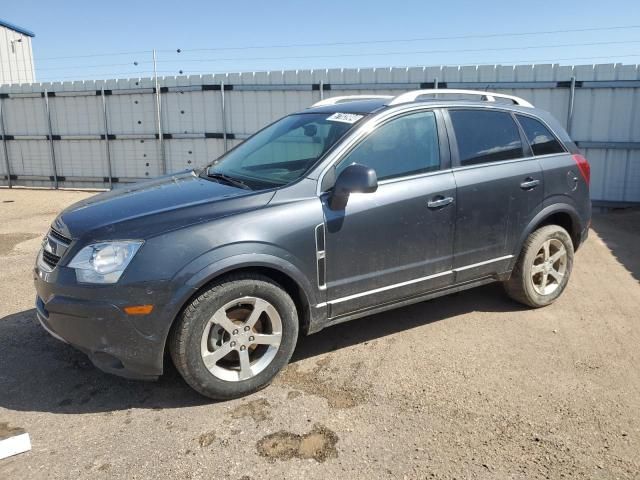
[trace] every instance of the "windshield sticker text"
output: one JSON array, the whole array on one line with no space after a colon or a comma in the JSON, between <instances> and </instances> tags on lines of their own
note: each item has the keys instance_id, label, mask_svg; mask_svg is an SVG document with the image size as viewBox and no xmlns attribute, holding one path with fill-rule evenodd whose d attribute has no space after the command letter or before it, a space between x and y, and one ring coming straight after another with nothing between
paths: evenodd
<instances>
[{"instance_id":1,"label":"windshield sticker text","mask_svg":"<svg viewBox=\"0 0 640 480\"><path fill-rule=\"evenodd\" d=\"M329 121L333 121L351 124L355 123L363 117L363 115L354 114L348 113L334 113L326 119Z\"/></svg>"}]
</instances>

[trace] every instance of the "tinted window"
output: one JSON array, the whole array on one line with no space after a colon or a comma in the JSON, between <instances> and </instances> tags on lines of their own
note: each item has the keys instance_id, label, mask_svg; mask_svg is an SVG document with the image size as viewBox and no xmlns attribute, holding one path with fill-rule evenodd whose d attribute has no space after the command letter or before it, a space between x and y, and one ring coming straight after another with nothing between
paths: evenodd
<instances>
[{"instance_id":1,"label":"tinted window","mask_svg":"<svg viewBox=\"0 0 640 480\"><path fill-rule=\"evenodd\" d=\"M456 136L461 166L519 158L523 156L522 144L518 128L509 113L486 110L450 110L450 114Z\"/></svg>"},{"instance_id":2,"label":"tinted window","mask_svg":"<svg viewBox=\"0 0 640 480\"><path fill-rule=\"evenodd\" d=\"M355 147L340 163L337 168L338 173L347 166L354 163L358 163L373 168L376 172L379 180L421 173L439 169L440 163L437 130L434 112L420 112L395 119L379 127L364 140Z\"/></svg>"},{"instance_id":3,"label":"tinted window","mask_svg":"<svg viewBox=\"0 0 640 480\"><path fill-rule=\"evenodd\" d=\"M518 115L516 115L524 131L533 151L534 155L542 155L559 153L564 152L563 148L550 131L539 121L530 117Z\"/></svg>"}]
</instances>

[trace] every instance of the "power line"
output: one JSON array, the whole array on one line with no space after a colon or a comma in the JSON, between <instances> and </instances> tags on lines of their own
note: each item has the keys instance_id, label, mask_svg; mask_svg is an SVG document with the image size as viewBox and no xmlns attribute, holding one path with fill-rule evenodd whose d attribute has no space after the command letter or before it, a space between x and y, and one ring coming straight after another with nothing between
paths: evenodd
<instances>
[{"instance_id":1,"label":"power line","mask_svg":"<svg viewBox=\"0 0 640 480\"><path fill-rule=\"evenodd\" d=\"M101 77L95 80L110 80L118 78L123 78L122 75L133 75L133 77L125 77L128 78L139 78L137 76L148 73L149 77L153 76L153 70L149 70L147 71L112 72L114 71L107 72L91 73L87 75L91 77ZM70 79L80 81L87 80L87 78L80 78L76 75L72 76L48 76L42 77L36 73L37 82L51 82L59 80ZM157 73L173 74L177 73L173 70L162 70Z\"/></svg>"},{"instance_id":2,"label":"power line","mask_svg":"<svg viewBox=\"0 0 640 480\"><path fill-rule=\"evenodd\" d=\"M85 68L96 68L109 67L128 66L144 64L152 64L152 61L143 61L141 62L134 62L111 64L103 64L81 65L62 66L52 67L46 67L42 68L36 67L36 69L40 71L61 70L69 70Z\"/></svg>"},{"instance_id":3,"label":"power line","mask_svg":"<svg viewBox=\"0 0 640 480\"><path fill-rule=\"evenodd\" d=\"M438 36L381 40L371 40L336 42L267 45L257 45L233 47L223 47L192 49L179 49L175 50L163 49L157 52L175 52L218 51L282 48L337 46L393 43L446 40L464 39L512 37L536 35L557 34L617 30L639 29L640 25L619 26L597 27L556 30L500 33L485 33L445 36ZM37 58L38 61L44 61L65 59L131 55L146 54L151 54L153 50L140 50L124 52L105 52L88 54Z\"/></svg>"},{"instance_id":4,"label":"power line","mask_svg":"<svg viewBox=\"0 0 640 480\"><path fill-rule=\"evenodd\" d=\"M524 36L536 35L569 33L632 29L639 29L640 25L600 27L556 30L521 32L501 33L471 34L465 35L424 37L384 40L371 40L340 42L318 43L285 44L275 45L259 45L235 47L200 48L196 49L180 49L179 53L183 52L202 51L220 51L254 49L283 48L334 46L392 43L427 41L449 40L462 39L487 38ZM158 50L164 52L172 52L175 50Z\"/></svg>"},{"instance_id":5,"label":"power line","mask_svg":"<svg viewBox=\"0 0 640 480\"><path fill-rule=\"evenodd\" d=\"M624 44L633 44L640 43L640 40L628 40L624 41L593 42L583 43L554 44L538 45L532 45L516 47L491 47L468 49L451 49L408 51L379 52L365 53L361 52L357 53L317 55L285 56L250 57L205 58L170 60L158 60L158 63L172 64L213 62L234 61L250 61L296 59L319 58L363 57L370 56L403 55L430 54L455 53L472 53L494 51L527 50L534 49L594 46ZM137 62L106 64L77 65L36 68L39 71L64 70L138 65L145 64L151 64L151 61L135 61Z\"/></svg>"},{"instance_id":6,"label":"power line","mask_svg":"<svg viewBox=\"0 0 640 480\"><path fill-rule=\"evenodd\" d=\"M119 52L115 53L99 53L80 55L63 56L51 57L37 58L38 61L57 60L63 59L84 58L89 58L103 56L119 56L128 55L147 54L151 54L153 50L142 50L140 51Z\"/></svg>"},{"instance_id":7,"label":"power line","mask_svg":"<svg viewBox=\"0 0 640 480\"><path fill-rule=\"evenodd\" d=\"M454 53L470 53L492 51L523 50L546 48L552 48L575 47L640 43L640 40L629 40L625 41L597 42L561 44L534 45L515 47L499 47L467 49L451 49L408 51L378 52L365 53L367 52L337 54L315 55L283 56L255 57L238 57L176 60L159 60L159 63L213 62L230 61L248 61L271 60L322 58L362 57L373 56L400 55L427 54Z\"/></svg>"},{"instance_id":8,"label":"power line","mask_svg":"<svg viewBox=\"0 0 640 480\"><path fill-rule=\"evenodd\" d=\"M96 68L117 67L129 67L136 66L144 64L151 64L154 62L128 62L130 63L108 64L80 65L71 66L47 67L41 68L43 67L34 66L34 70L37 72L45 71L58 70L71 70ZM14 71L25 72L29 72L33 71L29 68L19 68L17 69L11 69ZM142 68L147 68L145 67L139 67Z\"/></svg>"}]
</instances>

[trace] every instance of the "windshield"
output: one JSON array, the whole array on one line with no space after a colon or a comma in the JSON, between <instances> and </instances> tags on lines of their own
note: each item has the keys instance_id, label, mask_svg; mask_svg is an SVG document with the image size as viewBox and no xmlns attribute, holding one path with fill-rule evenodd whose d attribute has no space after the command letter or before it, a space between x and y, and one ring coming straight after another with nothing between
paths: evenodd
<instances>
[{"instance_id":1,"label":"windshield","mask_svg":"<svg viewBox=\"0 0 640 480\"><path fill-rule=\"evenodd\" d=\"M204 170L203 175L215 180L254 190L282 186L301 178L307 170L349 130L364 116L359 114L335 113L307 113L287 116L262 130L214 162Z\"/></svg>"}]
</instances>

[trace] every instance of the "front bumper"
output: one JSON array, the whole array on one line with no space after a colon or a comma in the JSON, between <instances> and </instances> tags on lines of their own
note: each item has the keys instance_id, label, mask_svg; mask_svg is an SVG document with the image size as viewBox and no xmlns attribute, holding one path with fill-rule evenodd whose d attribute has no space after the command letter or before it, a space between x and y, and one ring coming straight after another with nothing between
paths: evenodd
<instances>
[{"instance_id":1,"label":"front bumper","mask_svg":"<svg viewBox=\"0 0 640 480\"><path fill-rule=\"evenodd\" d=\"M129 285L87 286L76 284L74 270L59 266L52 272L43 272L37 266L34 270L34 280L37 293L36 304L37 318L45 330L58 339L68 343L87 354L94 365L106 372L133 379L153 380L162 374L165 340L174 315L166 313L170 289L166 282L145 283ZM130 316L123 312L123 306L154 303L154 309L151 314L142 316Z\"/></svg>"}]
</instances>

